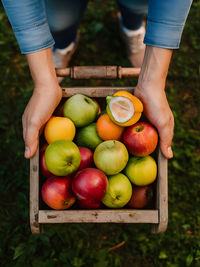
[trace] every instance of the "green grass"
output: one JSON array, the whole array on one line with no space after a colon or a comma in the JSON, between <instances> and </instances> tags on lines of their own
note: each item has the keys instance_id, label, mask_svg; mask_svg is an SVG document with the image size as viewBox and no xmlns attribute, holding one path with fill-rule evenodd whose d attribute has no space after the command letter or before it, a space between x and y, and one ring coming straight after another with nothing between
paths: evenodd
<instances>
[{"instance_id":1,"label":"green grass","mask_svg":"<svg viewBox=\"0 0 200 267\"><path fill-rule=\"evenodd\" d=\"M168 266L172 267L181 266L200 266L200 171L200 138L199 134L200 126L200 41L199 37L200 27L199 21L200 13L200 1L194 1L184 32L180 49L175 51L170 69L166 88L167 96L175 118L175 134L173 142L174 157L169 163L169 223L167 232L159 235L151 235L149 225L103 224L77 224L51 225L45 226L45 233L41 235L32 235L29 226L29 161L25 160L23 156L24 145L22 137L21 116L31 94L33 86L25 58L21 56L14 36L11 31L7 18L1 6L0 21L0 85L0 145L1 149L0 160L0 252L1 266L31 266L36 267L67 266L89 266L93 267L120 266ZM124 48L119 37L116 14L116 6L114 1L104 2L97 0L90 3L80 28L81 32L81 39L79 48L73 58L71 65L116 65L129 66ZM136 79L116 82L105 82L112 85L136 85ZM110 251L107 249L125 240L125 245L116 250ZM103 82L95 81L87 82L83 84L99 85ZM67 80L64 84L80 84L81 82Z\"/></svg>"}]
</instances>

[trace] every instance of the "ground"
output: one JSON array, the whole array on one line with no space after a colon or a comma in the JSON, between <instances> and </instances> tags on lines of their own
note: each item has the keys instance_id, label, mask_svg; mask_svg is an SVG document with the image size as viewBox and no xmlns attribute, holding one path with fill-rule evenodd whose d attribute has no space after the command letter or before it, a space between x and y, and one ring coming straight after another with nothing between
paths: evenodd
<instances>
[{"instance_id":1,"label":"ground","mask_svg":"<svg viewBox=\"0 0 200 267\"><path fill-rule=\"evenodd\" d=\"M2 7L0 5L0 85L0 145L1 149L0 160L0 173L1 177L0 190L0 252L1 266L31 266L35 267L68 266L89 266L100 267L113 266L117 267L136 266L196 266L200 266L200 175L199 171L200 161L200 138L199 134L200 126L200 41L199 37L200 27L199 19L200 15L200 1L194 1L184 31L180 49L174 52L173 58L168 77L166 89L169 102L175 118L175 133L173 143L174 158L169 161L169 223L167 232L159 235L151 235L149 225L103 224L80 224L50 225L45 227L45 233L41 235L31 235L29 224L29 161L24 159L23 154L24 146L22 137L21 116L31 94L33 86L26 61L24 56L20 55L18 46ZM114 1L104 1L96 0L90 2L87 12L80 26L81 38L79 47L70 65L116 65L129 66L124 48L119 37L116 12L117 8ZM108 84L128 85L135 86L136 79L117 81ZM108 249L124 241L123 247L113 250ZM80 84L80 82L65 81L65 85L74 84ZM93 81L85 84L98 85L102 83Z\"/></svg>"}]
</instances>

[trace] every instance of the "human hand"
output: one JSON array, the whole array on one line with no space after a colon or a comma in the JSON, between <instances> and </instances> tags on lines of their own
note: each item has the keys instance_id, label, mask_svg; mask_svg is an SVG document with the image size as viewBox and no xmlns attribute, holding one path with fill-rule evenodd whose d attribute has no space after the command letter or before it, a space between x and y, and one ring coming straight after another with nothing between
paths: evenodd
<instances>
[{"instance_id":1,"label":"human hand","mask_svg":"<svg viewBox=\"0 0 200 267\"><path fill-rule=\"evenodd\" d=\"M137 85L135 89L134 94L143 102L144 106L144 112L149 121L157 128L159 134L160 146L162 152L166 158L173 158L173 153L171 147L173 137L174 125L174 118L171 110L168 103L165 92L165 87L166 79L171 58L173 50L165 48L155 47L147 45L143 62Z\"/></svg>"},{"instance_id":2,"label":"human hand","mask_svg":"<svg viewBox=\"0 0 200 267\"><path fill-rule=\"evenodd\" d=\"M44 125L48 120L51 116L61 99L62 95L62 90L58 83L54 66L51 47L49 47L38 51L26 54L27 59L34 84L34 89L32 97L31 97L22 117L23 131L23 136L25 144L25 151L24 156L27 158L31 158L35 153L37 149L38 143L38 137L41 130Z\"/></svg>"},{"instance_id":3,"label":"human hand","mask_svg":"<svg viewBox=\"0 0 200 267\"><path fill-rule=\"evenodd\" d=\"M151 123L157 128L159 135L160 147L162 152L166 158L171 158L173 157L173 153L171 148L172 138L173 140L174 122L174 118L166 97L165 91L159 88L156 91L155 88L140 88L138 84L134 91L134 95L138 97L143 103L144 107L144 113L150 122Z\"/></svg>"},{"instance_id":4,"label":"human hand","mask_svg":"<svg viewBox=\"0 0 200 267\"><path fill-rule=\"evenodd\" d=\"M61 99L62 95L62 89L57 84L49 86L40 86L34 89L33 94L28 103L26 107L22 117L23 131L23 136L25 144L25 153L24 155L27 159L32 157L35 153L37 149L39 132L51 116Z\"/></svg>"}]
</instances>

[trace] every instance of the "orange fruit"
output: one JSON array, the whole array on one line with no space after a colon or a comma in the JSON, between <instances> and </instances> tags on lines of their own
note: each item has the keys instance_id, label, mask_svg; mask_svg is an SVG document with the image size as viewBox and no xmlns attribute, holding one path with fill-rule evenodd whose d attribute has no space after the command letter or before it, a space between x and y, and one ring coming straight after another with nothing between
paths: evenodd
<instances>
[{"instance_id":1,"label":"orange fruit","mask_svg":"<svg viewBox=\"0 0 200 267\"><path fill-rule=\"evenodd\" d=\"M118 96L114 96L110 97L110 96L105 99L108 101L108 104L106 108L108 114L111 119L112 120L116 123L120 123L123 124L128 121L132 118L135 112L134 106L131 100L125 97Z\"/></svg>"},{"instance_id":2,"label":"orange fruit","mask_svg":"<svg viewBox=\"0 0 200 267\"><path fill-rule=\"evenodd\" d=\"M125 128L116 124L109 118L108 114L104 114L100 116L97 121L97 130L99 137L103 140L120 140L122 136L124 129Z\"/></svg>"},{"instance_id":3,"label":"orange fruit","mask_svg":"<svg viewBox=\"0 0 200 267\"><path fill-rule=\"evenodd\" d=\"M45 138L48 143L49 144L55 141L65 139L63 140L68 140L72 141L74 138L76 131L75 125L74 124L69 118L52 116L47 123L45 127L44 132Z\"/></svg>"},{"instance_id":4,"label":"orange fruit","mask_svg":"<svg viewBox=\"0 0 200 267\"><path fill-rule=\"evenodd\" d=\"M120 120L122 121L123 118L120 118L120 119L118 122L113 116L113 112L109 107L109 103L107 106L107 110L110 117L112 121L113 121L118 125L125 127L130 126L136 123L140 118L143 111L143 105L142 103L137 97L126 91L118 91L112 96L115 97L124 97L130 99L134 107L134 113L132 117L129 120L122 122L120 122ZM130 108L128 110L126 107L127 111L130 110L130 115L132 111ZM120 112L121 117L124 115ZM126 116L127 118L127 114L125 114ZM119 105L118 105L119 107L121 106ZM118 113L116 112L115 112L116 114ZM124 119L125 121L125 116Z\"/></svg>"},{"instance_id":5,"label":"orange fruit","mask_svg":"<svg viewBox=\"0 0 200 267\"><path fill-rule=\"evenodd\" d=\"M137 97L130 93L126 91L120 91L116 92L113 96L120 96L128 98L132 101L135 109L135 112L143 112L143 105L142 103Z\"/></svg>"}]
</instances>

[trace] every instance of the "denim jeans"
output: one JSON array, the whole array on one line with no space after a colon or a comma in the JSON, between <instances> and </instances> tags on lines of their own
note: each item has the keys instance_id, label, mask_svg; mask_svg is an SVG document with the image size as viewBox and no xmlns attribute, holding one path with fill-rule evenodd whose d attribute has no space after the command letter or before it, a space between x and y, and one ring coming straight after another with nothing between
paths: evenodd
<instances>
[{"instance_id":1,"label":"denim jeans","mask_svg":"<svg viewBox=\"0 0 200 267\"><path fill-rule=\"evenodd\" d=\"M6 12L20 47L22 53L29 53L41 50L48 47L53 46L55 42L52 36L50 29L51 28L52 32L58 32L61 28L66 29L66 23L73 28L74 20L78 25L85 7L86 0L72 0L70 5L66 5L65 9L61 10L58 3L62 0L54 1L55 8L46 13L45 0L2 0ZM145 44L159 47L175 49L179 47L182 33L184 26L192 1L193 0L149 0L148 5L147 24L146 33L144 41ZM147 0L118 0L120 4L135 14L144 16L147 11ZM66 10L68 15L66 20L61 20L56 14L58 9L62 14L58 15L66 16ZM53 13L56 18L55 24L47 20L47 16L51 17ZM77 10L72 14L70 9L75 7L78 2L79 4L79 11ZM76 32L75 27L71 32ZM63 0L67 3L70 0ZM50 5L50 0L46 0ZM47 8L51 9L51 5ZM129 26L132 27L131 23Z\"/></svg>"},{"instance_id":2,"label":"denim jeans","mask_svg":"<svg viewBox=\"0 0 200 267\"><path fill-rule=\"evenodd\" d=\"M61 49L66 47L75 40L77 34L77 30L81 19L87 6L88 0L56 0L58 1L52 0L45 0L47 16L48 21L52 35L55 41L55 48L61 48ZM139 6L138 5L139 1L134 1L130 2L128 7L121 2L127 2L125 1L118 2L119 7L123 23L125 27L131 30L135 30L139 29L145 16L147 9L147 1L145 0L141 9L141 2ZM136 6L132 3L136 2Z\"/></svg>"}]
</instances>

